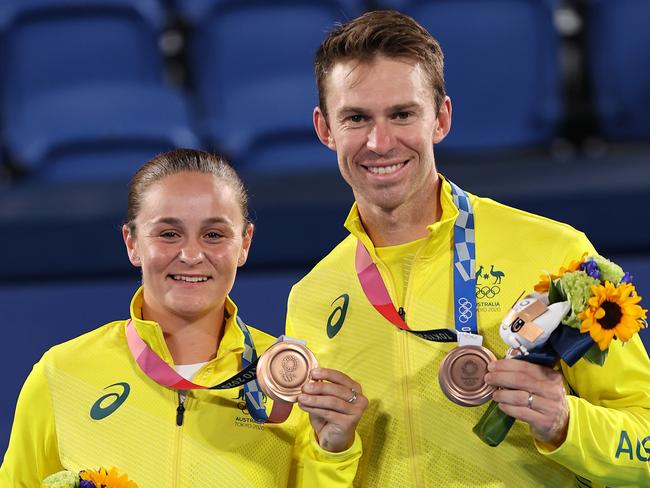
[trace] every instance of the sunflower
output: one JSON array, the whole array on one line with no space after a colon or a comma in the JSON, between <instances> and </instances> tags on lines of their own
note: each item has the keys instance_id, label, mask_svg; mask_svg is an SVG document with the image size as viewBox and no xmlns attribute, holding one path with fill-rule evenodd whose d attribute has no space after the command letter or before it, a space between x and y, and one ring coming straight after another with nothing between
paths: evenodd
<instances>
[{"instance_id":1,"label":"sunflower","mask_svg":"<svg viewBox=\"0 0 650 488\"><path fill-rule=\"evenodd\" d=\"M550 281L562 277L565 273L572 272L578 270L584 259L587 254L588 253L584 252L580 259L575 261L571 261L567 267L561 267L557 274L544 274L540 275L540 282L534 286L534 290L541 293L549 291L549 285Z\"/></svg>"},{"instance_id":2,"label":"sunflower","mask_svg":"<svg viewBox=\"0 0 650 488\"><path fill-rule=\"evenodd\" d=\"M85 481L92 482L95 488L139 488L135 482L129 480L126 474L119 476L117 470L114 466L109 472L104 468L100 468L96 471L90 470L81 471L80 476L82 482Z\"/></svg>"},{"instance_id":3,"label":"sunflower","mask_svg":"<svg viewBox=\"0 0 650 488\"><path fill-rule=\"evenodd\" d=\"M607 280L604 285L596 285L592 287L593 296L588 300L587 307L579 316L581 322L581 332L589 332L592 338L598 345L601 351L606 350L614 337L626 343L644 324L643 320L646 316L647 310L641 308L638 303L642 298L636 294L634 286L628 283L622 283L617 287Z\"/></svg>"}]
</instances>

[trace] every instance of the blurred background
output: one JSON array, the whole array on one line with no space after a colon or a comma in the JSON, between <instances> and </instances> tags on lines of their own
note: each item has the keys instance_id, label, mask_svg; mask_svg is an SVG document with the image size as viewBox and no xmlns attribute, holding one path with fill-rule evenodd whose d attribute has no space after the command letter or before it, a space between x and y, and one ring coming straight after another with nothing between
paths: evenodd
<instances>
[{"instance_id":1,"label":"blurred background","mask_svg":"<svg viewBox=\"0 0 650 488\"><path fill-rule=\"evenodd\" d=\"M176 147L198 147L226 154L243 177L251 193L256 233L248 265L241 271L233 293L245 321L276 335L282 333L287 294L291 285L346 235L342 224L352 202L352 194L340 178L333 153L320 145L312 129L311 114L317 100L312 68L314 51L335 22L350 19L367 10L393 8L412 15L439 40L446 55L446 87L454 105L451 135L435 149L438 169L468 191L566 222L587 233L598 250L633 273L640 295L650 296L650 221L646 199L650 192L650 0L202 0L0 0L0 225L2 252L0 299L6 369L0 385L5 393L0 401L0 453L5 450L19 388L33 365L47 348L112 320L127 318L129 301L140 280L125 254L119 228L125 219L127 184L133 172L154 154Z\"/></svg>"}]
</instances>

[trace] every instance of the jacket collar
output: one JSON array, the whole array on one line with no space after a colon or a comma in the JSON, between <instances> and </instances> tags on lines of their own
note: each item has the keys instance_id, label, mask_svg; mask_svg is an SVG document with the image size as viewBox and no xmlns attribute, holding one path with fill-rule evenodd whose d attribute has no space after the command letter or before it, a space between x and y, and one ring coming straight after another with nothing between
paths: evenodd
<instances>
[{"instance_id":1,"label":"jacket collar","mask_svg":"<svg viewBox=\"0 0 650 488\"><path fill-rule=\"evenodd\" d=\"M421 259L431 257L442 250L445 246L450 247L453 240L453 226L459 212L453 201L451 186L447 180L441 175L440 176L442 185L440 195L440 201L442 212L440 220L427 226L429 233L429 237L420 255ZM344 225L348 231L365 245L374 261L378 261L374 245L364 228L359 213L357 204L355 201L345 221Z\"/></svg>"},{"instance_id":2,"label":"jacket collar","mask_svg":"<svg viewBox=\"0 0 650 488\"><path fill-rule=\"evenodd\" d=\"M171 366L175 365L166 343L160 325L156 322L142 319L143 291L142 285L136 292L131 300L130 309L130 315L133 322L139 335L149 346L154 351L167 363ZM241 354L244 350L244 335L240 328L236 322L237 312L238 310L236 304L227 295L224 310L226 317L223 335L217 352L217 356L210 362L216 361L225 356L232 353L237 353Z\"/></svg>"}]
</instances>

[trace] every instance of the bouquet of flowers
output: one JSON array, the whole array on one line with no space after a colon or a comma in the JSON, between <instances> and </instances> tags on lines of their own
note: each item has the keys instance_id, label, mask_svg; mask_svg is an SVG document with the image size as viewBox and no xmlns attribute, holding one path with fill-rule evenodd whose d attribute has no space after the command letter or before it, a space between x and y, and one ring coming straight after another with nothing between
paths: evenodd
<instances>
[{"instance_id":1,"label":"bouquet of flowers","mask_svg":"<svg viewBox=\"0 0 650 488\"><path fill-rule=\"evenodd\" d=\"M127 474L118 475L118 470L114 467L109 471L102 467L97 470L84 470L78 473L66 470L55 473L49 476L42 481L41 488L139 488L135 482L129 480Z\"/></svg>"},{"instance_id":2,"label":"bouquet of flowers","mask_svg":"<svg viewBox=\"0 0 650 488\"><path fill-rule=\"evenodd\" d=\"M641 298L637 293L629 273L624 272L620 266L598 255L589 256L585 253L580 260L571 262L567 268L562 267L557 274L542 275L541 280L535 287L535 292L518 301L502 321L500 329L501 338L510 346L506 356L552 367L561 357L570 367L581 358L599 365L604 365L611 340L617 339L624 343L628 341L642 328L647 327L647 311L639 305ZM504 439L515 420L500 410L497 403L493 401L472 431L489 446L496 446Z\"/></svg>"}]
</instances>

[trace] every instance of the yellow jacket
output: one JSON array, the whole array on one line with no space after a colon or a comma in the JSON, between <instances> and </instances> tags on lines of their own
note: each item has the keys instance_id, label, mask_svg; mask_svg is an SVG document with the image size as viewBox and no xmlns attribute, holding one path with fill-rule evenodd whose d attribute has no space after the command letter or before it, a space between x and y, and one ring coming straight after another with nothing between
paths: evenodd
<instances>
[{"instance_id":1,"label":"yellow jacket","mask_svg":"<svg viewBox=\"0 0 650 488\"><path fill-rule=\"evenodd\" d=\"M365 448L354 485L364 487L440 487L444 486L483 487L577 486L576 475L616 486L650 486L650 361L637 335L621 354L620 341L614 341L606 364L602 368L580 359L571 369L563 365L564 374L576 395L568 397L570 412L568 437L559 449L549 452L534 444L526 424L517 421L504 442L494 449L481 442L471 431L488 405L470 408L456 405L443 396L438 381L438 369L443 357L457 344L428 342L392 325L375 310L364 295L355 272L354 262L357 239L362 239L377 264L394 302L398 294L387 267L378 259L371 241L363 229L355 204L345 224L351 234L293 288L288 301L287 333L306 340L321 362L346 372L361 384L370 402L358 428ZM485 199L470 195L475 215L478 326L486 347L502 358L506 348L497 331L501 320L522 292L531 291L543 270L554 272L586 252L596 252L585 236L571 227ZM442 220L428 227L430 235L413 260L403 304L407 324L415 331L453 327L453 224L458 213L452 201L450 185L444 180L441 194ZM585 479L581 478L578 486L593 486Z\"/></svg>"},{"instance_id":2,"label":"yellow jacket","mask_svg":"<svg viewBox=\"0 0 650 488\"><path fill-rule=\"evenodd\" d=\"M239 390L194 390L187 393L182 425L176 425L178 395L176 391L160 386L144 374L131 356L126 340L125 321L116 321L49 350L34 367L20 394L10 441L0 472L0 488L38 487L46 476L61 469L78 470L115 467L143 488L176 487L206 487L350 486L362 449L358 438L350 449L342 453L329 453L319 447L306 414L296 407L287 421L281 424L256 424L247 412ZM218 384L240 370L244 341L243 334L235 322L237 307L229 299L225 305L229 316L216 358L204 365L193 378L194 382L206 385ZM142 293L139 289L131 302L131 316L141 337L169 364L173 363L158 323L141 320ZM258 355L274 343L274 337L249 327Z\"/></svg>"}]
</instances>

